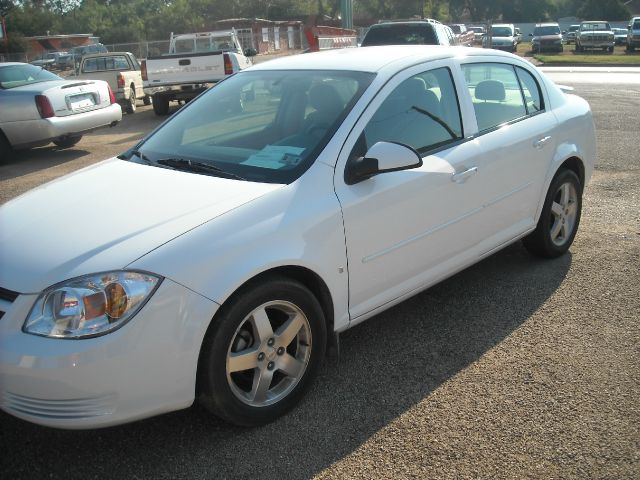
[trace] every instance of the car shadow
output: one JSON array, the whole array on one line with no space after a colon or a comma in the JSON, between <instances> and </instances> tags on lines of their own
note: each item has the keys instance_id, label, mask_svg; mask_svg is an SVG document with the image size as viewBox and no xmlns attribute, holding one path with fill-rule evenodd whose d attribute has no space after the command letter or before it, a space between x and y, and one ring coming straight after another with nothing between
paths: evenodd
<instances>
[{"instance_id":1,"label":"car shadow","mask_svg":"<svg viewBox=\"0 0 640 480\"><path fill-rule=\"evenodd\" d=\"M433 391L501 342L531 317L558 289L572 264L570 253L552 261L533 258L518 242L453 277L342 334L340 360L326 361L318 378L300 405L278 421L260 428L247 429L231 426L213 417L197 404L189 409L122 426L90 431L65 431L39 427L1 413L0 464L7 477L85 478L106 471L111 478L269 478L305 479L309 478L349 455L376 433L402 414L430 396Z\"/></svg>"},{"instance_id":2,"label":"car shadow","mask_svg":"<svg viewBox=\"0 0 640 480\"><path fill-rule=\"evenodd\" d=\"M91 154L80 146L62 149L53 145L50 145L45 147L35 148L28 150L19 150L12 153L10 159L3 159L0 163L0 180L7 180L24 176L48 168L57 166Z\"/></svg>"}]
</instances>

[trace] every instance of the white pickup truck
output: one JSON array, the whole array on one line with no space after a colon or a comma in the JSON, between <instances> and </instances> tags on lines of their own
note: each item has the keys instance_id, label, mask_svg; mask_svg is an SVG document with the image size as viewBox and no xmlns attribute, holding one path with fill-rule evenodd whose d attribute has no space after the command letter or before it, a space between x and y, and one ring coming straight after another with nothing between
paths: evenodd
<instances>
[{"instance_id":1,"label":"white pickup truck","mask_svg":"<svg viewBox=\"0 0 640 480\"><path fill-rule=\"evenodd\" d=\"M171 35L168 54L155 57L150 57L142 61L142 75L145 87L145 94L153 96L153 107L156 115L165 115L169 112L169 101L180 100L188 101L213 84L238 71L252 65L248 57L256 54L252 48L244 52L234 29L226 31L219 31L188 34Z\"/></svg>"},{"instance_id":2,"label":"white pickup truck","mask_svg":"<svg viewBox=\"0 0 640 480\"><path fill-rule=\"evenodd\" d=\"M137 99L142 99L146 106L151 102L151 98L144 93L144 89L140 65L134 55L128 52L108 52L87 55L82 58L77 72L74 78L101 80L108 82L123 110L129 113L135 113Z\"/></svg>"}]
</instances>

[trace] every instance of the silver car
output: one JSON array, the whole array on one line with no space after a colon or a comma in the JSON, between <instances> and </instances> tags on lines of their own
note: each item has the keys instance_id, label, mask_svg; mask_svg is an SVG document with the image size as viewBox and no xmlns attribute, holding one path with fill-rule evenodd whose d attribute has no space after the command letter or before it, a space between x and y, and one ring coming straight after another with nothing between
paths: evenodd
<instances>
[{"instance_id":1,"label":"silver car","mask_svg":"<svg viewBox=\"0 0 640 480\"><path fill-rule=\"evenodd\" d=\"M0 143L0 159L7 159L14 150L24 149L46 145L51 142L61 148L68 148L79 142L84 133L103 126L112 126L118 123L122 117L121 109L107 83L103 81L68 81L40 67L23 63L0 63Z\"/></svg>"}]
</instances>

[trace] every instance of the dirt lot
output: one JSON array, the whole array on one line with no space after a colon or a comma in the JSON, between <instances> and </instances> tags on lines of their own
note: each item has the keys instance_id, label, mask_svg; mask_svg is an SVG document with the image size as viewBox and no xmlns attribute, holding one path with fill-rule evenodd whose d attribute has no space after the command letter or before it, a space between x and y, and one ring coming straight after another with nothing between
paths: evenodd
<instances>
[{"instance_id":1,"label":"dirt lot","mask_svg":"<svg viewBox=\"0 0 640 480\"><path fill-rule=\"evenodd\" d=\"M571 253L553 261L534 260L518 243L441 284L343 334L340 363L327 363L306 399L291 414L271 425L248 430L231 427L209 416L199 407L115 428L79 432L59 431L28 424L0 412L0 470L5 478L290 478L454 478L635 479L640 477L640 215L639 88L581 84L576 91L592 103L598 130L599 154L595 175L585 194L583 220ZM73 150L38 149L0 167L0 203L60 175L123 150L159 122L146 107L125 118L119 127L89 135Z\"/></svg>"}]
</instances>

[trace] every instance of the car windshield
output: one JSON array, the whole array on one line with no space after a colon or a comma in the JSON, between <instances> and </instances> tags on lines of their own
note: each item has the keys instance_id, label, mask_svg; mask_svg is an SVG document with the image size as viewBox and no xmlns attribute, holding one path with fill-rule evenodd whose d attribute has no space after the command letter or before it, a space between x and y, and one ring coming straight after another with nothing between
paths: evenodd
<instances>
[{"instance_id":1,"label":"car windshield","mask_svg":"<svg viewBox=\"0 0 640 480\"><path fill-rule=\"evenodd\" d=\"M509 27L493 27L492 30L492 36L497 37L509 37L513 35L513 30Z\"/></svg>"},{"instance_id":2,"label":"car windshield","mask_svg":"<svg viewBox=\"0 0 640 480\"><path fill-rule=\"evenodd\" d=\"M381 24L371 27L363 39L362 46L391 45L419 44L426 45L437 45L438 41L434 33L434 29L428 24L413 23L407 24Z\"/></svg>"},{"instance_id":3,"label":"car windshield","mask_svg":"<svg viewBox=\"0 0 640 480\"><path fill-rule=\"evenodd\" d=\"M62 78L40 67L26 64L0 65L0 88L5 89L9 89L30 84L54 80L62 80Z\"/></svg>"},{"instance_id":4,"label":"car windshield","mask_svg":"<svg viewBox=\"0 0 640 480\"><path fill-rule=\"evenodd\" d=\"M534 36L560 35L560 30L559 26L543 26L541 27L536 27L534 30Z\"/></svg>"},{"instance_id":5,"label":"car windshield","mask_svg":"<svg viewBox=\"0 0 640 480\"><path fill-rule=\"evenodd\" d=\"M569 27L569 31L572 32L578 31L580 27L579 25L573 25Z\"/></svg>"},{"instance_id":6,"label":"car windshield","mask_svg":"<svg viewBox=\"0 0 640 480\"><path fill-rule=\"evenodd\" d=\"M482 27L469 27L469 30L471 30L475 33L484 33L484 28Z\"/></svg>"},{"instance_id":7,"label":"car windshield","mask_svg":"<svg viewBox=\"0 0 640 480\"><path fill-rule=\"evenodd\" d=\"M598 22L600 23L592 23L582 24L581 26L581 30L611 30L611 29L608 23Z\"/></svg>"},{"instance_id":8,"label":"car windshield","mask_svg":"<svg viewBox=\"0 0 640 480\"><path fill-rule=\"evenodd\" d=\"M215 86L197 100L183 108L147 140L128 156L129 160L210 174L267 183L290 183L300 176L315 160L374 77L371 73L340 71L247 71L235 75Z\"/></svg>"},{"instance_id":9,"label":"car windshield","mask_svg":"<svg viewBox=\"0 0 640 480\"><path fill-rule=\"evenodd\" d=\"M636 20L633 25L632 28L632 29L637 30L635 29L640 29L640 20Z\"/></svg>"}]
</instances>

